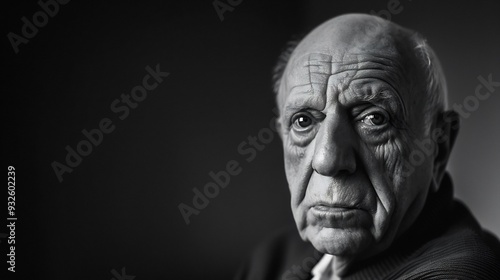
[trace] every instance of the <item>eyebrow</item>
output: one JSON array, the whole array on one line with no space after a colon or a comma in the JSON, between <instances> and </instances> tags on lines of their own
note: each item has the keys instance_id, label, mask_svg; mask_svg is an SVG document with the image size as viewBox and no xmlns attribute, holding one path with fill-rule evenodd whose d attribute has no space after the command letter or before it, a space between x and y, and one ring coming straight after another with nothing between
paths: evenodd
<instances>
[{"instance_id":1,"label":"eyebrow","mask_svg":"<svg viewBox=\"0 0 500 280\"><path fill-rule=\"evenodd\" d=\"M324 103L323 101L318 102L318 99L324 99L324 96L314 94L311 90L309 85L302 85L295 88L295 93L291 92L287 99L285 101L283 112L284 112L283 116L285 120L289 119L294 112L303 111L307 109L314 109L320 111L323 109Z\"/></svg>"},{"instance_id":2,"label":"eyebrow","mask_svg":"<svg viewBox=\"0 0 500 280\"><path fill-rule=\"evenodd\" d=\"M406 117L406 109L405 104L402 99L398 91L389 83L379 78L372 78L382 81L384 84L381 89L375 91L367 90L363 85L358 88L351 88L348 90L344 91L339 94L339 101L343 99L344 100L343 104L347 106L352 106L357 103L385 104L388 105L389 109L399 116Z\"/></svg>"},{"instance_id":3,"label":"eyebrow","mask_svg":"<svg viewBox=\"0 0 500 280\"><path fill-rule=\"evenodd\" d=\"M394 87L390 83L379 78L365 78L368 79L379 80L383 82L384 86L379 90L372 92L365 86L372 82L365 82L358 87L350 88L338 94L338 101L344 106L349 107L353 107L360 104L384 104L394 113L396 117L402 117L401 121L404 123L406 118L406 110L405 105L400 95ZM326 94L315 94L312 89L310 84L293 86L284 106L284 117L288 119L293 112L303 111L308 109L312 109L320 111L324 109Z\"/></svg>"},{"instance_id":4,"label":"eyebrow","mask_svg":"<svg viewBox=\"0 0 500 280\"><path fill-rule=\"evenodd\" d=\"M308 79L303 79L302 83L294 85L289 88L289 93L284 103L284 112L304 110L309 108L321 110L325 107L327 86L339 86L337 85L328 85L328 76L341 74L348 71L354 71L354 74L345 85L346 88L342 89L337 98L342 105L351 107L360 103L383 104L398 118L407 119L407 111L401 95L398 90L404 90L398 86L403 79L401 71L401 66L398 62L379 54L375 55L365 54L360 58L361 54L352 54L353 58L348 57L344 57L340 64L332 60L332 55L317 53L314 53L303 56L297 63L297 67L306 69L308 74ZM378 73L374 76L372 72L366 72L366 70L380 70L384 73ZM375 81L380 85L375 90L371 84ZM357 81L367 79L359 84ZM357 65L357 67L351 68L352 65Z\"/></svg>"}]
</instances>

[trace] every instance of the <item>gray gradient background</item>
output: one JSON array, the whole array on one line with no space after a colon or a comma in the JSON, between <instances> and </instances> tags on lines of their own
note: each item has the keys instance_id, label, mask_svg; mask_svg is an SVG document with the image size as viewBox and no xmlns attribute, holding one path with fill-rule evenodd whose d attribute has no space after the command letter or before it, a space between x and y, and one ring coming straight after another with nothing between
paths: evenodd
<instances>
[{"instance_id":1,"label":"gray gradient background","mask_svg":"<svg viewBox=\"0 0 500 280\"><path fill-rule=\"evenodd\" d=\"M268 125L274 105L270 77L271 69L284 43L294 34L307 32L316 25L338 14L386 9L387 1L274 1L270 3L245 0L221 22L209 1L179 3L122 1L93 4L74 1L62 7L57 15L15 56L5 35L3 57L7 119L7 141L3 148L5 165L15 165L17 170L18 242L17 267L21 274L54 279L112 279L111 270L126 267L126 272L138 279L229 279L246 256L268 233L293 224L289 206L289 196L283 169L281 144L277 136L249 163L237 150L238 144ZM451 104L460 103L474 92L479 74L500 81L500 11L498 1L448 1L400 0L404 10L391 18L394 22L419 31L426 36L440 58L448 79ZM448 167L455 183L456 195L466 203L483 226L500 236L500 171L500 96L498 87L488 100L480 103L480 108L464 121ZM112 118L117 128L70 174L66 174L63 183L59 183L50 165L53 160L64 161L66 144L74 147L83 137L80 130L95 128L103 116ZM228 160L237 160L244 170L197 216L186 226L177 207L180 202L191 204L192 188L202 189L210 180L208 172L223 170ZM108 109L111 102L141 82L145 66L158 64L172 74L122 122ZM5 32L20 32L22 16L30 16L39 9L35 1L13 3L3 10ZM3 241L0 246L3 261L5 249Z\"/></svg>"}]
</instances>

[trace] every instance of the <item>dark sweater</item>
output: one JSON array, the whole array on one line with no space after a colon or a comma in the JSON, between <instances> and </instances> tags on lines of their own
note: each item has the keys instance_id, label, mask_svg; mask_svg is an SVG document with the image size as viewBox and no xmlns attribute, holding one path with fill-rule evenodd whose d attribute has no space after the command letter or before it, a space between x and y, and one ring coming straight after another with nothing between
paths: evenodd
<instances>
[{"instance_id":1,"label":"dark sweater","mask_svg":"<svg viewBox=\"0 0 500 280\"><path fill-rule=\"evenodd\" d=\"M407 232L402 235L383 253L357 263L351 267L343 279L489 279L500 280L500 243L496 237L482 229L470 212L461 202L453 199L453 187L449 176L445 175L439 191L429 195L425 207L416 221ZM314 249L312 245L301 240L295 228L275 235L262 244L239 270L235 279L257 280L276 279L290 280L311 279L310 272L323 255Z\"/></svg>"}]
</instances>

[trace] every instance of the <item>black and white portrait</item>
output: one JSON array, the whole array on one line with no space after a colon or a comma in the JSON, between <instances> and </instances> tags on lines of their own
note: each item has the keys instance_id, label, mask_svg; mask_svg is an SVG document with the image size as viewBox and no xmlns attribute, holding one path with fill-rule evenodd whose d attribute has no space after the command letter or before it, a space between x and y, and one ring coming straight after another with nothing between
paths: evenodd
<instances>
[{"instance_id":1,"label":"black and white portrait","mask_svg":"<svg viewBox=\"0 0 500 280\"><path fill-rule=\"evenodd\" d=\"M0 235L0 249L4 266L0 279L220 279L263 280L404 279L500 279L500 171L500 5L495 1L427 1L411 0L349 1L251 1L247 0L80 2L65 0L42 0L4 3L4 107L6 111L4 157L7 178Z\"/></svg>"}]
</instances>

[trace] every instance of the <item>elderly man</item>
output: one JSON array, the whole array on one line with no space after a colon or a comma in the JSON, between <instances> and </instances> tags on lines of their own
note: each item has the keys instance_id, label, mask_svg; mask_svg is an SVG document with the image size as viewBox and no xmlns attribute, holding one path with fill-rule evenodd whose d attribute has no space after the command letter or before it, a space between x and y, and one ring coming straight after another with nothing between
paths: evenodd
<instances>
[{"instance_id":1,"label":"elderly man","mask_svg":"<svg viewBox=\"0 0 500 280\"><path fill-rule=\"evenodd\" d=\"M334 18L317 27L299 43L289 47L282 55L275 72L275 93L280 115L277 120L277 127L283 143L285 169L291 195L291 206L300 238L293 232L279 234L262 245L239 272L237 279L500 279L499 242L494 236L483 230L464 205L453 199L452 183L445 169L458 129L458 117L455 112L447 110L447 87L438 59L419 34L374 16L351 14Z\"/></svg>"}]
</instances>

